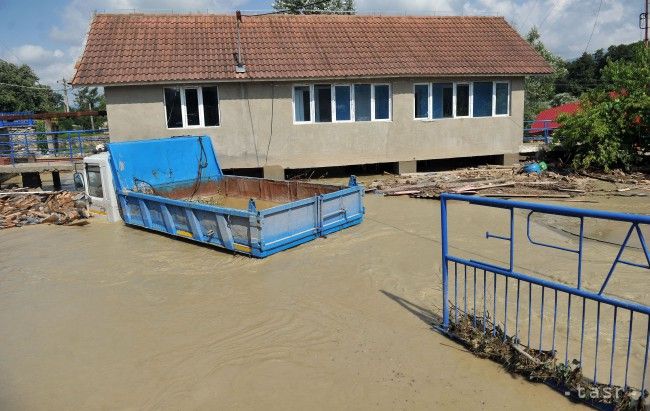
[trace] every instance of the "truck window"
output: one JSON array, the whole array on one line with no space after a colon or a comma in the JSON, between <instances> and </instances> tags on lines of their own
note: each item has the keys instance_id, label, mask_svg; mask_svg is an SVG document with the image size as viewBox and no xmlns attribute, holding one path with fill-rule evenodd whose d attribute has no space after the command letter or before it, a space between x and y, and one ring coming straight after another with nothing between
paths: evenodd
<instances>
[{"instance_id":1,"label":"truck window","mask_svg":"<svg viewBox=\"0 0 650 411\"><path fill-rule=\"evenodd\" d=\"M92 165L88 164L86 167L86 173L88 181L88 194L93 197L99 198L103 198L103 190L100 171L100 167L97 165Z\"/></svg>"}]
</instances>

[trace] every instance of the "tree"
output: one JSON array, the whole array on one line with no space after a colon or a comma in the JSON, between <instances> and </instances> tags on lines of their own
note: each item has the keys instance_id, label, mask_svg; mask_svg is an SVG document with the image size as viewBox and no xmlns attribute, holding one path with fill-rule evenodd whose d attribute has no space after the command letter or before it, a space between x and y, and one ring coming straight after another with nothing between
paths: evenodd
<instances>
[{"instance_id":1,"label":"tree","mask_svg":"<svg viewBox=\"0 0 650 411\"><path fill-rule=\"evenodd\" d=\"M25 111L55 111L63 106L63 100L61 95L53 91L51 87L39 84L39 78L28 65L23 65L19 66L0 59L0 94L0 111L4 112Z\"/></svg>"},{"instance_id":2,"label":"tree","mask_svg":"<svg viewBox=\"0 0 650 411\"><path fill-rule=\"evenodd\" d=\"M275 0L273 6L274 10L284 12L288 14L330 14L337 13L354 14L355 10L354 4L354 0Z\"/></svg>"},{"instance_id":3,"label":"tree","mask_svg":"<svg viewBox=\"0 0 650 411\"><path fill-rule=\"evenodd\" d=\"M104 97L97 88L83 87L77 91L75 99L76 108L80 111L91 110L105 110L106 105ZM77 122L80 127L84 129L95 129L95 118L100 122L106 121L104 116L98 117L81 117L77 119Z\"/></svg>"},{"instance_id":4,"label":"tree","mask_svg":"<svg viewBox=\"0 0 650 411\"><path fill-rule=\"evenodd\" d=\"M614 167L621 167L628 169L644 159L644 153L650 151L650 49L637 44L633 61L615 60L610 59L602 71L602 85L597 89L584 93L580 100L581 109L574 115L560 117L560 142L575 169L587 169L594 168L608 170Z\"/></svg>"},{"instance_id":5,"label":"tree","mask_svg":"<svg viewBox=\"0 0 650 411\"><path fill-rule=\"evenodd\" d=\"M526 39L533 47L550 64L554 71L553 74L546 76L530 76L525 79L525 91L524 114L525 120L533 120L539 112L550 107L550 102L556 94L555 87L555 83L566 76L566 70L564 61L559 57L552 54L540 40L540 35L536 27L532 27L526 38Z\"/></svg>"}]
</instances>

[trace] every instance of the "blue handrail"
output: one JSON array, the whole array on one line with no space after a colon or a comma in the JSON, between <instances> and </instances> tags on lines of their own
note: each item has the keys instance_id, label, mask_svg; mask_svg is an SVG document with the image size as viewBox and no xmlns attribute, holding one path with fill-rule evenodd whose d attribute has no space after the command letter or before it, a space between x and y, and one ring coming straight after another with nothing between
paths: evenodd
<instances>
[{"instance_id":1,"label":"blue handrail","mask_svg":"<svg viewBox=\"0 0 650 411\"><path fill-rule=\"evenodd\" d=\"M9 158L11 164L28 161L31 159L38 160L50 159L55 160L66 160L72 162L91 152L95 146L109 141L108 129L98 129L96 130L73 130L42 132L21 132L0 134L0 158Z\"/></svg>"},{"instance_id":2,"label":"blue handrail","mask_svg":"<svg viewBox=\"0 0 650 411\"><path fill-rule=\"evenodd\" d=\"M558 128L552 125L553 121L551 120L534 120L532 121L524 121L524 125L523 132L524 132L523 139L524 142L543 142L549 145L552 141L553 132ZM542 127L531 127L536 123L542 122Z\"/></svg>"}]
</instances>

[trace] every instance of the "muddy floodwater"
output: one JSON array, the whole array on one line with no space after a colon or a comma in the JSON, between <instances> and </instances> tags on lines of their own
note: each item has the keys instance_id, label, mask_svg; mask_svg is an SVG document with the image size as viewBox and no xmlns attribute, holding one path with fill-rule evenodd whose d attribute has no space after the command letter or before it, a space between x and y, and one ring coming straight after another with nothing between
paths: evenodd
<instances>
[{"instance_id":1,"label":"muddy floodwater","mask_svg":"<svg viewBox=\"0 0 650 411\"><path fill-rule=\"evenodd\" d=\"M366 196L367 219L360 225L261 260L225 253L216 249L96 219L85 227L34 226L0 231L0 409L424 409L567 409L580 407L544 385L511 376L497 364L477 358L431 328L440 313L440 222L438 201ZM487 212L477 207L460 204L450 211L451 229L459 233L450 244L454 251L506 262L505 243L484 238L485 227L496 232L506 229L505 211ZM531 252L515 263L534 274L568 266L569 256L549 259ZM612 284L612 293L648 303L648 290L632 285L645 273L628 273ZM571 222L546 221L538 215L536 235L548 240L570 241ZM648 213L646 198L602 200L587 206ZM608 265L602 255L593 257L595 264ZM619 231L606 229L607 237L615 237ZM483 239L471 236L483 230Z\"/></svg>"}]
</instances>

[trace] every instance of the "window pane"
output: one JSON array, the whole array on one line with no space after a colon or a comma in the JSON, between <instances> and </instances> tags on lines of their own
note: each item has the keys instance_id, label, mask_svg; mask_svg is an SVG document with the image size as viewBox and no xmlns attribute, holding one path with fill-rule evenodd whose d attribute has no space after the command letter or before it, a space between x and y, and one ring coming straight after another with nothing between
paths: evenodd
<instances>
[{"instance_id":1,"label":"window pane","mask_svg":"<svg viewBox=\"0 0 650 411\"><path fill-rule=\"evenodd\" d=\"M335 86L336 112L336 120L340 121L349 120L351 119L350 98L350 86Z\"/></svg>"},{"instance_id":2,"label":"window pane","mask_svg":"<svg viewBox=\"0 0 650 411\"><path fill-rule=\"evenodd\" d=\"M219 124L218 90L216 85L209 87L203 87L202 90L203 103L204 117L205 126L218 126Z\"/></svg>"},{"instance_id":3,"label":"window pane","mask_svg":"<svg viewBox=\"0 0 650 411\"><path fill-rule=\"evenodd\" d=\"M389 85L375 85L375 119L389 119L390 115L389 92Z\"/></svg>"},{"instance_id":4,"label":"window pane","mask_svg":"<svg viewBox=\"0 0 650 411\"><path fill-rule=\"evenodd\" d=\"M164 88L165 101L165 105L167 121L167 128L179 128L183 127L182 119L181 106L181 97L179 88Z\"/></svg>"},{"instance_id":5,"label":"window pane","mask_svg":"<svg viewBox=\"0 0 650 411\"><path fill-rule=\"evenodd\" d=\"M187 126L195 126L200 125L199 111L198 96L198 90L190 88L185 90L185 100L187 115Z\"/></svg>"},{"instance_id":6,"label":"window pane","mask_svg":"<svg viewBox=\"0 0 650 411\"><path fill-rule=\"evenodd\" d=\"M100 167L96 165L92 165L88 164L86 167L86 173L88 181L88 194L93 197L99 198L103 198L103 190L100 171Z\"/></svg>"},{"instance_id":7,"label":"window pane","mask_svg":"<svg viewBox=\"0 0 650 411\"><path fill-rule=\"evenodd\" d=\"M456 89L456 116L469 116L469 84L457 84Z\"/></svg>"},{"instance_id":8,"label":"window pane","mask_svg":"<svg viewBox=\"0 0 650 411\"><path fill-rule=\"evenodd\" d=\"M449 118L453 117L453 83L434 83L432 86L432 98L433 102L432 107L432 118Z\"/></svg>"},{"instance_id":9,"label":"window pane","mask_svg":"<svg viewBox=\"0 0 650 411\"><path fill-rule=\"evenodd\" d=\"M508 83L496 83L496 96L495 113L503 115L508 113L509 106L508 108L509 87Z\"/></svg>"},{"instance_id":10,"label":"window pane","mask_svg":"<svg viewBox=\"0 0 650 411\"><path fill-rule=\"evenodd\" d=\"M473 117L484 117L492 115L492 82L475 82L473 86Z\"/></svg>"},{"instance_id":11,"label":"window pane","mask_svg":"<svg viewBox=\"0 0 650 411\"><path fill-rule=\"evenodd\" d=\"M371 121L371 89L369 84L355 84L355 121Z\"/></svg>"},{"instance_id":12,"label":"window pane","mask_svg":"<svg viewBox=\"0 0 650 411\"><path fill-rule=\"evenodd\" d=\"M296 122L307 121L311 121L310 104L310 93L309 86L298 86L294 88L294 113Z\"/></svg>"},{"instance_id":13,"label":"window pane","mask_svg":"<svg viewBox=\"0 0 650 411\"><path fill-rule=\"evenodd\" d=\"M314 85L315 101L315 116L316 114L315 122L332 122L331 91L331 85Z\"/></svg>"},{"instance_id":14,"label":"window pane","mask_svg":"<svg viewBox=\"0 0 650 411\"><path fill-rule=\"evenodd\" d=\"M428 96L429 92L428 89L428 85L423 85L415 85L414 89L415 111L415 118L428 118Z\"/></svg>"}]
</instances>

